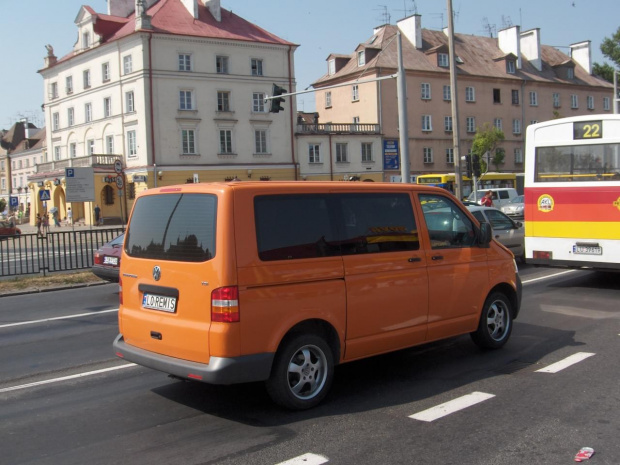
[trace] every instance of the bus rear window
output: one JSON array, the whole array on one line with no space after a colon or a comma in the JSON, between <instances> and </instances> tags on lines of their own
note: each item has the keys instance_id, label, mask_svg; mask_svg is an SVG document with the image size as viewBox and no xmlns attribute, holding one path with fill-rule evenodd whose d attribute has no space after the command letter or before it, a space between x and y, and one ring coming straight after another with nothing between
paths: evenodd
<instances>
[{"instance_id":1,"label":"bus rear window","mask_svg":"<svg viewBox=\"0 0 620 465\"><path fill-rule=\"evenodd\" d=\"M125 244L125 251L130 256L138 258L192 262L202 262L212 259L215 254L215 245L217 202L217 196L205 194L165 194L141 197L137 200L132 215Z\"/></svg>"},{"instance_id":2,"label":"bus rear window","mask_svg":"<svg viewBox=\"0 0 620 465\"><path fill-rule=\"evenodd\" d=\"M615 181L620 180L620 144L597 144L595 145L581 145L546 147L537 147L535 154L535 182L579 182L602 181Z\"/></svg>"}]
</instances>

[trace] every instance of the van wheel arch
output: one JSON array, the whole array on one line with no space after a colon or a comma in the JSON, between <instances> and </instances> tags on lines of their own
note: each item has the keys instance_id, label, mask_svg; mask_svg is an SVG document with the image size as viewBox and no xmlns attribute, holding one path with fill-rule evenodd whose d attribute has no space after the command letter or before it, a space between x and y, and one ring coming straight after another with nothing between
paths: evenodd
<instances>
[{"instance_id":1,"label":"van wheel arch","mask_svg":"<svg viewBox=\"0 0 620 465\"><path fill-rule=\"evenodd\" d=\"M335 365L339 365L341 358L341 346L339 337L337 332L333 326L325 320L313 319L299 322L288 331L281 340L277 350L284 346L289 340L294 338L301 334L313 334L323 338L330 348L332 353Z\"/></svg>"}]
</instances>

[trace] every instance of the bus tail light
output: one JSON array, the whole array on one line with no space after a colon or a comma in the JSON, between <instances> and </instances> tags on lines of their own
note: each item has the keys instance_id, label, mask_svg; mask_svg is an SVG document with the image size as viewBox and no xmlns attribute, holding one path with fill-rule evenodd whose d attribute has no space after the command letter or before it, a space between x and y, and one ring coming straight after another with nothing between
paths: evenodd
<instances>
[{"instance_id":1,"label":"bus tail light","mask_svg":"<svg viewBox=\"0 0 620 465\"><path fill-rule=\"evenodd\" d=\"M214 322L222 322L231 323L240 321L240 312L238 296L238 290L237 286L230 286L216 289L212 291L211 300L211 320Z\"/></svg>"},{"instance_id":2,"label":"bus tail light","mask_svg":"<svg viewBox=\"0 0 620 465\"><path fill-rule=\"evenodd\" d=\"M550 251L533 251L533 258L536 259L541 259L550 260L554 257L552 257L552 252Z\"/></svg>"}]
</instances>

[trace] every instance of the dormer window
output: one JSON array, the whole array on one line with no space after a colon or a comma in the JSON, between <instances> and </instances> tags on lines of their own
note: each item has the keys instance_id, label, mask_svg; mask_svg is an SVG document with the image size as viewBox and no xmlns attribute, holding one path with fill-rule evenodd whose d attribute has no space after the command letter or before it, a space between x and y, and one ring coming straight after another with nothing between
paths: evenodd
<instances>
[{"instance_id":1,"label":"dormer window","mask_svg":"<svg viewBox=\"0 0 620 465\"><path fill-rule=\"evenodd\" d=\"M332 59L328 60L328 74L331 75L335 74L335 59Z\"/></svg>"},{"instance_id":2,"label":"dormer window","mask_svg":"<svg viewBox=\"0 0 620 465\"><path fill-rule=\"evenodd\" d=\"M506 72L510 74L515 74L516 72L516 68L515 61L511 60L507 60L506 63Z\"/></svg>"},{"instance_id":3,"label":"dormer window","mask_svg":"<svg viewBox=\"0 0 620 465\"><path fill-rule=\"evenodd\" d=\"M357 62L360 67L365 65L365 51L363 50L357 52Z\"/></svg>"},{"instance_id":4,"label":"dormer window","mask_svg":"<svg viewBox=\"0 0 620 465\"><path fill-rule=\"evenodd\" d=\"M82 48L85 49L89 48L90 44L90 33L87 31L86 31L82 33Z\"/></svg>"},{"instance_id":5,"label":"dormer window","mask_svg":"<svg viewBox=\"0 0 620 465\"><path fill-rule=\"evenodd\" d=\"M571 79L570 80L574 79L574 68L570 67L568 67L567 70L567 79Z\"/></svg>"},{"instance_id":6,"label":"dormer window","mask_svg":"<svg viewBox=\"0 0 620 465\"><path fill-rule=\"evenodd\" d=\"M449 67L449 55L446 53L439 53L437 54L438 66L441 67Z\"/></svg>"}]
</instances>

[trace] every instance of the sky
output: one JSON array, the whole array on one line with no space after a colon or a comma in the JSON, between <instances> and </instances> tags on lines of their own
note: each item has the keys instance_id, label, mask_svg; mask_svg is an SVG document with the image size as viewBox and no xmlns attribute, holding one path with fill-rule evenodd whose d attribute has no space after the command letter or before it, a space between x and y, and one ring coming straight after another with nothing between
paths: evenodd
<instances>
[{"instance_id":1,"label":"sky","mask_svg":"<svg viewBox=\"0 0 620 465\"><path fill-rule=\"evenodd\" d=\"M327 71L326 57L331 53L351 54L358 44L372 37L374 27L387 23L395 24L397 20L414 13L422 15L422 28L439 30L447 26L447 0L221 0L221 6L286 40L299 45L295 55L295 72L298 90L303 90ZM0 0L0 41L3 57L0 74L0 129L7 129L20 118L27 117L39 127L45 124L41 106L44 97L43 78L36 72L43 67L43 60L46 55L45 44L51 44L59 58L71 50L77 38L77 28L74 21L83 3L100 13L107 13L107 0L50 0L44 1ZM568 54L568 45L588 40L592 42L593 62L609 62L600 51L600 44L605 37L610 37L620 28L620 2L616 0L459 0L452 0L455 33L497 37L497 31L512 25L520 25L522 31L539 27L542 44L554 46ZM297 96L298 110L314 111L314 93Z\"/></svg>"}]
</instances>

